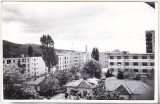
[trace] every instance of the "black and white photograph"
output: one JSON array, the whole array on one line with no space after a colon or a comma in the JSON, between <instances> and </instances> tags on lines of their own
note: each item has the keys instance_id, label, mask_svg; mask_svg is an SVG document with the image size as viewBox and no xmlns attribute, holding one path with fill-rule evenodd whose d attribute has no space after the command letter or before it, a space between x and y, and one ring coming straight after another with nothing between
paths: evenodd
<instances>
[{"instance_id":1,"label":"black and white photograph","mask_svg":"<svg viewBox=\"0 0 160 104\"><path fill-rule=\"evenodd\" d=\"M158 2L130 2L124 1L126 2L2 2L2 31L3 65L3 100L17 100L50 101L87 100L101 100L106 101L110 100L123 101L135 100L142 101L142 100L153 101L157 98L158 91L155 90L158 88L157 82L158 78L157 79L158 68L156 64L157 54L158 22Z\"/></svg>"}]
</instances>

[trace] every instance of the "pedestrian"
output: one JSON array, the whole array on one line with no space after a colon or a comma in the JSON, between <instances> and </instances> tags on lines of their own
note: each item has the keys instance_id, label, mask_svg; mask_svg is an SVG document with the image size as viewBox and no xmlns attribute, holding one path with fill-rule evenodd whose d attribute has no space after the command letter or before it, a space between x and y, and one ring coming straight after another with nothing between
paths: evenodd
<instances>
[{"instance_id":1,"label":"pedestrian","mask_svg":"<svg viewBox=\"0 0 160 104\"><path fill-rule=\"evenodd\" d=\"M68 97L68 93L66 91L65 95L65 99L69 98Z\"/></svg>"}]
</instances>

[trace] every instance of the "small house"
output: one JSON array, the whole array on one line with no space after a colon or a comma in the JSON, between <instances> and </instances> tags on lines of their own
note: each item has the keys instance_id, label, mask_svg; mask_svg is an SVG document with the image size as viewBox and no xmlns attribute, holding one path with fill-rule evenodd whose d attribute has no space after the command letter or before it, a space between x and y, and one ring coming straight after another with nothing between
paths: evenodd
<instances>
[{"instance_id":1,"label":"small house","mask_svg":"<svg viewBox=\"0 0 160 104\"><path fill-rule=\"evenodd\" d=\"M41 76L43 77L40 77L34 80L25 82L25 84L28 86L26 87L35 88L37 92L40 91L41 91L41 83L45 80L46 76Z\"/></svg>"},{"instance_id":2,"label":"small house","mask_svg":"<svg viewBox=\"0 0 160 104\"><path fill-rule=\"evenodd\" d=\"M82 97L86 96L88 94L93 94L93 92L96 87L96 85L89 83L87 80L81 79L77 80L74 80L70 82L69 82L65 85L67 89L67 93L72 94L72 92L79 92L81 96Z\"/></svg>"},{"instance_id":3,"label":"small house","mask_svg":"<svg viewBox=\"0 0 160 104\"><path fill-rule=\"evenodd\" d=\"M110 92L115 91L119 93L119 97L122 97L127 100L153 100L153 97L152 98L151 94L153 95L154 93L153 94L153 89L148 85L141 81L135 80L129 80L125 79L121 80L114 77L109 77L111 78L107 78L105 81L106 90Z\"/></svg>"}]
</instances>

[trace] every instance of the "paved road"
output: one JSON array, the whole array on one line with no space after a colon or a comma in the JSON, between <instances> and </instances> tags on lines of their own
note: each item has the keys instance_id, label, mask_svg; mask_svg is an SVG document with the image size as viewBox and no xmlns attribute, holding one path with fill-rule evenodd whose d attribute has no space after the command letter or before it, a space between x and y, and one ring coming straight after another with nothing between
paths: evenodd
<instances>
[{"instance_id":1,"label":"paved road","mask_svg":"<svg viewBox=\"0 0 160 104\"><path fill-rule=\"evenodd\" d=\"M65 98L65 94L63 93L59 93L61 94L58 94L51 98L51 99L56 100L64 100Z\"/></svg>"}]
</instances>

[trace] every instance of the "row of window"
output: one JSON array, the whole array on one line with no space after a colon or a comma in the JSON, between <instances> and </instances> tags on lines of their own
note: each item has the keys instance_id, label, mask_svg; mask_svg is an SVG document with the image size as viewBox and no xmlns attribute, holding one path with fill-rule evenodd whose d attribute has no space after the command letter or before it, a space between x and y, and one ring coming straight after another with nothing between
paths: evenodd
<instances>
[{"instance_id":1,"label":"row of window","mask_svg":"<svg viewBox=\"0 0 160 104\"><path fill-rule=\"evenodd\" d=\"M142 66L154 66L154 62L151 62L147 64L147 62L142 62ZM137 62L133 62L133 66L138 66L140 64ZM125 62L125 66L128 66L132 63L127 62ZM110 62L110 65L114 65L115 63L114 62ZM117 62L117 65L121 65L122 63L121 62Z\"/></svg>"},{"instance_id":2,"label":"row of window","mask_svg":"<svg viewBox=\"0 0 160 104\"><path fill-rule=\"evenodd\" d=\"M15 60L17 59L12 59L14 60L7 60L7 64L9 64L13 62L14 63L18 62ZM23 60L18 59L18 61L25 62L26 62L26 59L21 59ZM5 61L2 62L5 63ZM29 63L29 58L28 61Z\"/></svg>"},{"instance_id":3,"label":"row of window","mask_svg":"<svg viewBox=\"0 0 160 104\"><path fill-rule=\"evenodd\" d=\"M147 73L148 71L148 69L133 69L134 72L140 72ZM112 68L111 69L114 73L114 68ZM129 69L125 69L125 71L129 71ZM142 70L142 71L141 72L141 70Z\"/></svg>"},{"instance_id":4,"label":"row of window","mask_svg":"<svg viewBox=\"0 0 160 104\"><path fill-rule=\"evenodd\" d=\"M117 56L113 57L115 56L110 56L110 59L115 59L113 58L117 59L121 59L124 58L125 59L129 59L129 56ZM147 56L142 56L141 58L137 56L133 56L133 59L147 59ZM154 59L154 56L150 56L150 59Z\"/></svg>"}]
</instances>

